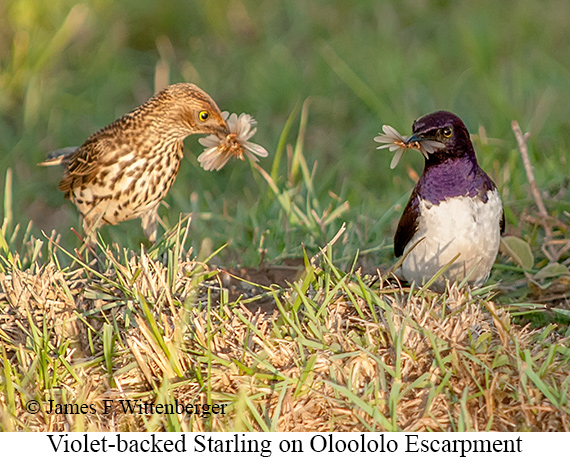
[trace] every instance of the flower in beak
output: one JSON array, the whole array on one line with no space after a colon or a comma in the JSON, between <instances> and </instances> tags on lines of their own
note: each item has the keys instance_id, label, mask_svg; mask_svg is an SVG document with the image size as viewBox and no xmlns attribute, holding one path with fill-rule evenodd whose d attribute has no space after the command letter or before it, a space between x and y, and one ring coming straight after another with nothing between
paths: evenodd
<instances>
[{"instance_id":1,"label":"flower in beak","mask_svg":"<svg viewBox=\"0 0 570 457\"><path fill-rule=\"evenodd\" d=\"M424 156L427 160L429 154L433 153L437 149L444 147L443 143L433 140L416 138L415 136L409 137L402 136L396 129L388 125L382 125L383 133L373 139L379 143L384 143L376 149L382 149L387 148L392 152L396 152L391 162L390 167L392 170L396 167L406 149L418 149Z\"/></svg>"},{"instance_id":2,"label":"flower in beak","mask_svg":"<svg viewBox=\"0 0 570 457\"><path fill-rule=\"evenodd\" d=\"M230 115L226 110L222 114L228 126L230 133L224 136L213 134L199 140L200 144L205 147L204 151L198 158L200 165L206 170L219 170L224 167L231 157L236 157L244 161L244 155L257 163L258 157L265 157L269 154L266 149L259 145L249 141L249 140L257 131L255 119L251 115L244 113L238 115L234 113Z\"/></svg>"}]
</instances>

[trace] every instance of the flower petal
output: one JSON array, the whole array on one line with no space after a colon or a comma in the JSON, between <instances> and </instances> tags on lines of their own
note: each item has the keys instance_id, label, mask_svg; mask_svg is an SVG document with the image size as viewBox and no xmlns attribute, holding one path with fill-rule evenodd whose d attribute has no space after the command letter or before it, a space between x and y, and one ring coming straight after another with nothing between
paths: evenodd
<instances>
[{"instance_id":1,"label":"flower petal","mask_svg":"<svg viewBox=\"0 0 570 457\"><path fill-rule=\"evenodd\" d=\"M424 140L420 141L420 148L421 150L425 150L425 152L429 154L433 153L433 152L438 149L443 148L446 146L444 144L438 141L434 140Z\"/></svg>"},{"instance_id":2,"label":"flower petal","mask_svg":"<svg viewBox=\"0 0 570 457\"><path fill-rule=\"evenodd\" d=\"M205 151L197 158L202 167L207 171L216 170L220 170L230 159L231 155L227 155L221 154L218 147L214 148L211 148Z\"/></svg>"},{"instance_id":3,"label":"flower petal","mask_svg":"<svg viewBox=\"0 0 570 457\"><path fill-rule=\"evenodd\" d=\"M203 138L199 138L198 141L200 144L206 148L210 148L217 147L220 143L220 138L216 135L207 135L209 136Z\"/></svg>"},{"instance_id":4,"label":"flower petal","mask_svg":"<svg viewBox=\"0 0 570 457\"><path fill-rule=\"evenodd\" d=\"M398 148L398 149L393 158L390 164L390 169L394 169L396 167L400 160L405 150L405 148Z\"/></svg>"},{"instance_id":5,"label":"flower petal","mask_svg":"<svg viewBox=\"0 0 570 457\"><path fill-rule=\"evenodd\" d=\"M396 129L389 125L383 125L382 129L387 136L390 136L394 138L403 139L403 138L399 132Z\"/></svg>"},{"instance_id":6,"label":"flower petal","mask_svg":"<svg viewBox=\"0 0 570 457\"><path fill-rule=\"evenodd\" d=\"M387 143L389 144L384 144L377 147L376 149L380 149L391 148L394 146L396 146L391 143ZM379 137L377 137L373 139L376 141L377 141L377 138Z\"/></svg>"},{"instance_id":7,"label":"flower petal","mask_svg":"<svg viewBox=\"0 0 570 457\"><path fill-rule=\"evenodd\" d=\"M259 145L248 141L249 142L247 142L243 144L244 148L248 151L250 151L254 154L261 157L265 157L268 156L268 152L266 149Z\"/></svg>"},{"instance_id":8,"label":"flower petal","mask_svg":"<svg viewBox=\"0 0 570 457\"><path fill-rule=\"evenodd\" d=\"M257 156L253 154L248 150L244 150L244 155L248 157L248 159L252 160L254 162L258 162L259 160Z\"/></svg>"}]
</instances>

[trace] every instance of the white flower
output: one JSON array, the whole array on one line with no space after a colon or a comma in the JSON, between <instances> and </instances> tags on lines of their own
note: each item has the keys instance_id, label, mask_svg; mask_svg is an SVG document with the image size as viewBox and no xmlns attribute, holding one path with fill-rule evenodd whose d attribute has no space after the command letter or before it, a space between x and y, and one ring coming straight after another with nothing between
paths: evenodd
<instances>
[{"instance_id":1,"label":"white flower","mask_svg":"<svg viewBox=\"0 0 570 457\"><path fill-rule=\"evenodd\" d=\"M410 147L406 144L408 137L403 136L396 130L392 127L388 125L383 125L382 128L384 133L374 138L374 141L381 143L386 143L376 148L379 149L389 148L390 152L396 152L391 162L390 167L392 170L396 167L404 151Z\"/></svg>"},{"instance_id":2,"label":"white flower","mask_svg":"<svg viewBox=\"0 0 570 457\"><path fill-rule=\"evenodd\" d=\"M212 135L199 139L200 144L205 147L204 151L198 158L200 165L206 170L221 170L233 155L244 161L244 155L255 162L259 161L257 157L265 157L269 154L266 149L259 145L248 141L257 131L256 125L257 123L250 114L243 113L238 116L234 112L230 115L226 110L222 114L228 126L230 133L224 137Z\"/></svg>"},{"instance_id":3,"label":"white flower","mask_svg":"<svg viewBox=\"0 0 570 457\"><path fill-rule=\"evenodd\" d=\"M394 128L388 125L383 125L382 129L384 133L374 138L374 141L381 143L386 143L376 148L379 149L387 148L392 152L396 152L391 162L390 167L392 169L396 167L403 154L406 149L418 149L425 157L427 160L429 154L433 153L436 149L444 147L443 143L433 140L428 140L414 141L410 143L407 142L410 137L403 136Z\"/></svg>"}]
</instances>

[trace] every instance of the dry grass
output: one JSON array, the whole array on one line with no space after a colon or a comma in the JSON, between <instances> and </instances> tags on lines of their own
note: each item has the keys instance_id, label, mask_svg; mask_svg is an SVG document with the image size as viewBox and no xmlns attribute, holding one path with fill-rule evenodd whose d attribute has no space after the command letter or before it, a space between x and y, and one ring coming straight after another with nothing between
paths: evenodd
<instances>
[{"instance_id":1,"label":"dry grass","mask_svg":"<svg viewBox=\"0 0 570 457\"><path fill-rule=\"evenodd\" d=\"M200 262L184 250L191 222L180 221L147 253L100 245L97 252L65 252L54 233L47 243L34 238L29 225L21 236L7 216L0 230L0 377L0 426L1 430L62 431L249 431L358 431L363 430L568 431L570 371L569 330L562 332L552 323L534 329L513 324L512 317L541 309L568 318L568 256L570 245L566 223L556 218L540 218L546 236L533 243L550 255L535 260L532 246L522 238L506 237L503 244L515 264L497 264L503 269L502 294L528 290L524 303L510 304L510 310L496 303L492 287L471 291L452 286L444 295L402 287L385 272L367 276L359 270L343 271L330 259L333 246L345 255L348 230L344 224L320 255L284 266L229 270L214 269L210 258ZM307 197L295 201L296 193L257 166L282 210L283 226L302 226L326 239L348 206L340 202L323 210L313 194L313 175L303 157L301 141L293 155ZM121 401L193 405L219 405L224 414L165 413L161 411L128 412L123 409ZM4 208L12 209L8 172ZM29 410L30 401L39 402L39 412ZM520 280L513 280L507 274L516 271ZM50 413L56 404L67 410Z\"/></svg>"},{"instance_id":2,"label":"dry grass","mask_svg":"<svg viewBox=\"0 0 570 457\"><path fill-rule=\"evenodd\" d=\"M0 405L0 423L3 430L72 431L92 430L279 431L431 430L568 431L568 393L570 361L568 338L558 334L553 325L539 330L514 326L507 312L493 304L491 291L462 291L454 287L443 295L405 289L377 278L375 282L358 272L342 273L324 256L320 266L308 261L300 277L284 288L246 285L258 295L229 302L222 275L182 253L166 262L153 260L153 254L104 251L99 257L99 270L82 265L63 273L54 263L22 272L17 266L0 275L0 307L3 380ZM225 413L203 417L190 414L125 414L117 403L121 398L159 403L226 404ZM94 405L88 414L47 414L50 398L57 403ZM272 315L255 312L256 300L273 298L276 309ZM43 405L38 414L29 414L23 406L33 398ZM103 414L105 400L115 399L112 409Z\"/></svg>"}]
</instances>

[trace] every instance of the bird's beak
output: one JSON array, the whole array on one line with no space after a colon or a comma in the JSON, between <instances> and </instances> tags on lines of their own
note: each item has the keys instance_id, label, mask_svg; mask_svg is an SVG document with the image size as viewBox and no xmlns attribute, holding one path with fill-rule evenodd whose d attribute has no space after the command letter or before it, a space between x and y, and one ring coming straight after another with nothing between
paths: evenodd
<instances>
[{"instance_id":1,"label":"bird's beak","mask_svg":"<svg viewBox=\"0 0 570 457\"><path fill-rule=\"evenodd\" d=\"M221 121L220 124L220 126L216 127L215 128L215 134L216 134L222 138L226 136L231 133L225 121Z\"/></svg>"},{"instance_id":2,"label":"bird's beak","mask_svg":"<svg viewBox=\"0 0 570 457\"><path fill-rule=\"evenodd\" d=\"M409 145L415 142L422 142L420 141L427 139L417 134L413 134L406 142L406 145Z\"/></svg>"}]
</instances>

